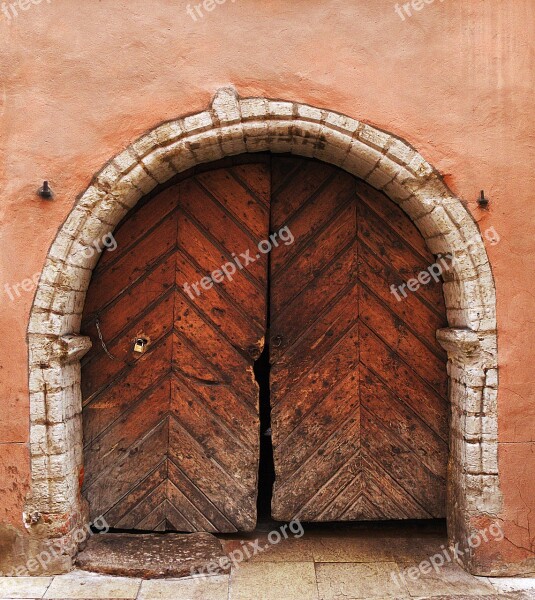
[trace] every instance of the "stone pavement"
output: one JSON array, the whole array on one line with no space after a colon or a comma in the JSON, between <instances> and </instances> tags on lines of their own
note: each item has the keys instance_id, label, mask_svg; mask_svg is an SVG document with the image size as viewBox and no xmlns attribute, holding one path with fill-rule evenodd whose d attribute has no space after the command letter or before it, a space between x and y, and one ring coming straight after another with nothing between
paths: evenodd
<instances>
[{"instance_id":1,"label":"stone pavement","mask_svg":"<svg viewBox=\"0 0 535 600\"><path fill-rule=\"evenodd\" d=\"M32 599L64 600L68 599L181 600L288 600L415 599L454 600L497 599L535 600L535 579L473 577L451 562L425 573L408 570L440 552L445 540L443 533L421 532L416 536L390 529L380 534L363 531L340 531L321 529L306 532L301 538L290 537L275 544L269 544L267 531L251 534L222 536L227 554L246 548L252 549L256 540L256 555L232 568L230 575L177 579L147 579L105 576L79 571L52 577L0 578L0 599Z\"/></svg>"}]
</instances>

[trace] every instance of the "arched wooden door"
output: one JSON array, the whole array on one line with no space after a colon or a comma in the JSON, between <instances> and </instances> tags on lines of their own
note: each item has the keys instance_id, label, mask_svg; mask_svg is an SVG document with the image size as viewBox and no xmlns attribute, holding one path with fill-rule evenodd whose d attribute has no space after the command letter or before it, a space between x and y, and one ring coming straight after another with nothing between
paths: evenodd
<instances>
[{"instance_id":1,"label":"arched wooden door","mask_svg":"<svg viewBox=\"0 0 535 600\"><path fill-rule=\"evenodd\" d=\"M436 329L445 325L445 312L440 284L429 284L398 302L389 288L415 276L434 262L409 218L381 193L335 167L307 159L257 155L222 166L197 169L163 191L156 191L127 216L115 233L118 250L104 254L95 270L86 301L82 331L93 339L93 350L84 360L82 373L85 474L83 489L93 518L103 514L110 526L121 529L199 531L251 530L255 527L259 440L258 388L252 369L270 325L272 432L276 478L272 502L274 518L316 521L443 517L447 452L446 358L434 339ZM231 277L202 287L202 278L247 253L254 259ZM268 256L258 251L257 244L287 226L295 242L277 245ZM142 352L134 352L135 340L147 340Z\"/></svg>"}]
</instances>

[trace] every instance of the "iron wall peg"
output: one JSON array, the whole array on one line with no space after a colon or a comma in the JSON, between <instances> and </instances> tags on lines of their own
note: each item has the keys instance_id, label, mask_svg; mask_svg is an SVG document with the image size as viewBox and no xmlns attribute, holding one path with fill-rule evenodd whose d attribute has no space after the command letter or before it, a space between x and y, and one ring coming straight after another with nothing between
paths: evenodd
<instances>
[{"instance_id":1,"label":"iron wall peg","mask_svg":"<svg viewBox=\"0 0 535 600\"><path fill-rule=\"evenodd\" d=\"M488 208L489 202L489 200L485 197L483 189L482 191L481 189L480 196L478 199L478 205L482 208Z\"/></svg>"},{"instance_id":2,"label":"iron wall peg","mask_svg":"<svg viewBox=\"0 0 535 600\"><path fill-rule=\"evenodd\" d=\"M41 198L49 200L53 198L53 193L49 185L49 182L45 180L42 187L38 189L37 193Z\"/></svg>"}]
</instances>

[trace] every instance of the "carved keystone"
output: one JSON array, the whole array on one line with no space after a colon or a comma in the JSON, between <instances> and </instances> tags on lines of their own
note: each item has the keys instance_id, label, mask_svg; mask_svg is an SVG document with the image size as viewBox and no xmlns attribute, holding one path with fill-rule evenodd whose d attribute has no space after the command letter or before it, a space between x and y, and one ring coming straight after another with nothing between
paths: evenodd
<instances>
[{"instance_id":1,"label":"carved keystone","mask_svg":"<svg viewBox=\"0 0 535 600\"><path fill-rule=\"evenodd\" d=\"M237 123L241 121L241 114L238 99L238 95L235 89L231 87L226 88L222 88L218 90L212 102L212 108L214 115L221 125L227 125Z\"/></svg>"}]
</instances>

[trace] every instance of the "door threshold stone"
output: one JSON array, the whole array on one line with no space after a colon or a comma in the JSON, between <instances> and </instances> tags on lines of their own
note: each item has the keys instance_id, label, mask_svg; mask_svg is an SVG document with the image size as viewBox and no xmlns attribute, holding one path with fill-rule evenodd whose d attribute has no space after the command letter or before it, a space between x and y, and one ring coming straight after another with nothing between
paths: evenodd
<instances>
[{"instance_id":1,"label":"door threshold stone","mask_svg":"<svg viewBox=\"0 0 535 600\"><path fill-rule=\"evenodd\" d=\"M225 556L222 544L218 538L208 533L179 534L175 533L152 533L146 534L124 533L106 533L91 537L83 551L78 554L75 564L82 570L111 575L146 578L189 577L195 574L207 574L210 567L210 575L227 573L228 569L222 568L219 561ZM228 565L228 559L221 564Z\"/></svg>"}]
</instances>

